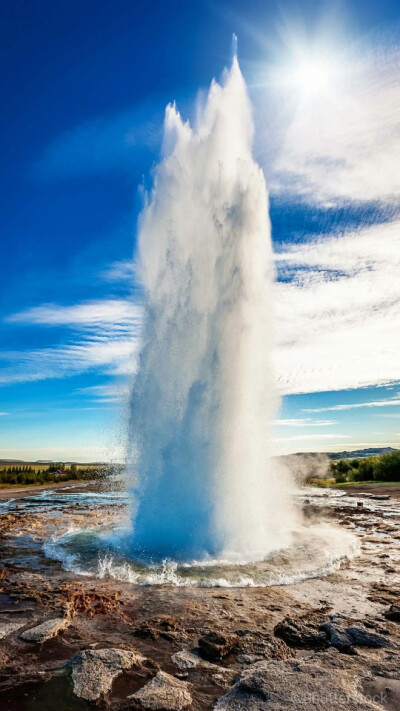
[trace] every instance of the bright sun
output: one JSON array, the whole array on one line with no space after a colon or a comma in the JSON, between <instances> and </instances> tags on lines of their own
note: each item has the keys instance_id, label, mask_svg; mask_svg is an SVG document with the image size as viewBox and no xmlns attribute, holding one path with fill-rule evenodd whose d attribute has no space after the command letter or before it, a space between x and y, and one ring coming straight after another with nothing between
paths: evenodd
<instances>
[{"instance_id":1,"label":"bright sun","mask_svg":"<svg viewBox=\"0 0 400 711\"><path fill-rule=\"evenodd\" d=\"M332 82L334 72L332 67L327 63L318 63L314 61L307 61L300 64L298 68L294 70L292 80L294 85L298 87L301 92L309 94L321 92L319 91L329 89Z\"/></svg>"},{"instance_id":2,"label":"bright sun","mask_svg":"<svg viewBox=\"0 0 400 711\"><path fill-rule=\"evenodd\" d=\"M324 94L334 91L339 75L339 64L322 55L315 55L305 58L300 58L282 71L279 82L282 83L292 90L296 91L301 97L307 98Z\"/></svg>"}]
</instances>

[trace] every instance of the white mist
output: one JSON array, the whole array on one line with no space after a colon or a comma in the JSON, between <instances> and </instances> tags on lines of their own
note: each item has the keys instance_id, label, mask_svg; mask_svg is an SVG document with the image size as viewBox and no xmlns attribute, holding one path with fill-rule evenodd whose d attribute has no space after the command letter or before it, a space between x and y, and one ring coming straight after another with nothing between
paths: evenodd
<instances>
[{"instance_id":1,"label":"white mist","mask_svg":"<svg viewBox=\"0 0 400 711\"><path fill-rule=\"evenodd\" d=\"M251 106L236 57L221 86L213 82L194 128L183 122L174 105L166 108L163 158L155 172L153 189L139 223L137 270L145 292L145 316L142 348L131 399L128 460L135 503L133 515L133 549L140 558L158 560L167 557L182 561L215 557L241 561L261 559L278 548L289 544L293 518L289 483L272 459L269 426L278 404L271 367L273 307L272 286L274 276L267 191L263 173L252 157L253 124Z\"/></svg>"}]
</instances>

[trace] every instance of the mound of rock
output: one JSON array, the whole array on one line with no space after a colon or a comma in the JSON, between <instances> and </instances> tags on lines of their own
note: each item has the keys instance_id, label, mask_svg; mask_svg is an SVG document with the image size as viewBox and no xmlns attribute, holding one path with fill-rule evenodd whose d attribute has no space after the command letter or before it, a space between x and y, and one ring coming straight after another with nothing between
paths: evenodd
<instances>
[{"instance_id":1,"label":"mound of rock","mask_svg":"<svg viewBox=\"0 0 400 711\"><path fill-rule=\"evenodd\" d=\"M17 621L4 621L0 623L0 639L3 639L19 629L27 624L28 620L24 619L21 619Z\"/></svg>"},{"instance_id":2,"label":"mound of rock","mask_svg":"<svg viewBox=\"0 0 400 711\"><path fill-rule=\"evenodd\" d=\"M70 662L74 694L80 698L91 701L99 699L103 695L110 691L114 680L123 670L129 669L133 666L141 667L146 660L143 656L133 651L110 648L109 649L87 650L80 652L73 657Z\"/></svg>"},{"instance_id":3,"label":"mound of rock","mask_svg":"<svg viewBox=\"0 0 400 711\"><path fill-rule=\"evenodd\" d=\"M348 653L354 653L354 647L361 646L371 648L388 648L392 646L388 640L380 635L368 631L360 627L342 627L329 623L325 623L320 627L327 634L330 644L341 652Z\"/></svg>"},{"instance_id":4,"label":"mound of rock","mask_svg":"<svg viewBox=\"0 0 400 711\"><path fill-rule=\"evenodd\" d=\"M296 656L296 652L281 639L268 634L261 634L252 630L245 629L236 631L239 638L237 649L237 662L245 664L250 664L271 659L277 659L282 660Z\"/></svg>"},{"instance_id":5,"label":"mound of rock","mask_svg":"<svg viewBox=\"0 0 400 711\"><path fill-rule=\"evenodd\" d=\"M200 665L208 664L211 668L212 665L208 663L203 661L200 657L186 650L182 650L173 654L171 658L175 665L181 670L187 670L192 669Z\"/></svg>"},{"instance_id":6,"label":"mound of rock","mask_svg":"<svg viewBox=\"0 0 400 711\"><path fill-rule=\"evenodd\" d=\"M139 702L140 706L151 711L179 711L186 708L192 704L192 696L190 692L188 683L180 680L163 671L159 671L154 678L138 691L129 698L133 699Z\"/></svg>"},{"instance_id":7,"label":"mound of rock","mask_svg":"<svg viewBox=\"0 0 400 711\"><path fill-rule=\"evenodd\" d=\"M56 636L61 631L65 629L69 626L70 622L69 618L54 618L56 619L51 619L44 622L39 625L25 631L20 634L20 638L26 641L40 643L42 643Z\"/></svg>"},{"instance_id":8,"label":"mound of rock","mask_svg":"<svg viewBox=\"0 0 400 711\"><path fill-rule=\"evenodd\" d=\"M275 636L281 639L290 647L301 649L326 649L329 645L328 634L312 619L304 616L297 618L287 617L275 626L274 631Z\"/></svg>"},{"instance_id":9,"label":"mound of rock","mask_svg":"<svg viewBox=\"0 0 400 711\"><path fill-rule=\"evenodd\" d=\"M146 620L134 630L134 636L143 638L155 640L163 639L170 641L184 642L187 636L185 631L182 627L181 621L173 616L164 614Z\"/></svg>"},{"instance_id":10,"label":"mound of rock","mask_svg":"<svg viewBox=\"0 0 400 711\"><path fill-rule=\"evenodd\" d=\"M361 626L344 626L344 620L331 617L325 620L306 615L296 618L286 617L283 621L277 624L274 629L274 634L289 646L298 649L324 650L331 646L343 653L352 654L356 653L355 647L388 648L393 645L383 636L370 632Z\"/></svg>"},{"instance_id":11,"label":"mound of rock","mask_svg":"<svg viewBox=\"0 0 400 711\"><path fill-rule=\"evenodd\" d=\"M237 682L217 703L215 708L219 711L275 711L320 711L370 711L378 711L381 707L367 699L363 694L356 678L349 671L326 668L322 661L290 659L286 661L259 662L243 672Z\"/></svg>"},{"instance_id":12,"label":"mound of rock","mask_svg":"<svg viewBox=\"0 0 400 711\"><path fill-rule=\"evenodd\" d=\"M209 631L199 638L199 643L198 641L200 652L209 659L222 659L234 650L238 643L238 638L236 634L224 633L223 632Z\"/></svg>"}]
</instances>

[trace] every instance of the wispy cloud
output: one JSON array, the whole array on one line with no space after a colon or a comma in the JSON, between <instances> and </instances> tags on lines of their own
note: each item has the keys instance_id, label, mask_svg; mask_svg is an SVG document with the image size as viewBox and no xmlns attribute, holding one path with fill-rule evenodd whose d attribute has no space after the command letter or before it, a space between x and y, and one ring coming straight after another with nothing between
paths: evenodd
<instances>
[{"instance_id":1,"label":"wispy cloud","mask_svg":"<svg viewBox=\"0 0 400 711\"><path fill-rule=\"evenodd\" d=\"M279 419L274 421L273 424L277 426L294 427L320 427L331 426L338 423L336 420L314 420L310 418L295 418L291 419Z\"/></svg>"},{"instance_id":2,"label":"wispy cloud","mask_svg":"<svg viewBox=\"0 0 400 711\"><path fill-rule=\"evenodd\" d=\"M128 397L130 391L128 383L115 383L113 384L105 384L80 388L76 392L81 394L88 395L96 399L96 401L103 402L119 402Z\"/></svg>"},{"instance_id":3,"label":"wispy cloud","mask_svg":"<svg viewBox=\"0 0 400 711\"><path fill-rule=\"evenodd\" d=\"M274 438L276 442L309 441L315 441L333 439L345 439L349 438L349 435L337 434L309 434L307 435L298 435L287 437L282 437Z\"/></svg>"},{"instance_id":4,"label":"wispy cloud","mask_svg":"<svg viewBox=\"0 0 400 711\"><path fill-rule=\"evenodd\" d=\"M277 332L277 347L275 353L275 369L281 393L293 393L343 389L391 383L400 380L400 364L398 356L398 334L400 330L400 293L398 287L398 256L400 252L400 220L332 238L326 236L307 244L286 246L277 257L281 277L285 278L285 270L289 271L289 279L278 282L276 286Z\"/></svg>"},{"instance_id":5,"label":"wispy cloud","mask_svg":"<svg viewBox=\"0 0 400 711\"><path fill-rule=\"evenodd\" d=\"M135 265L133 259L127 260L118 260L114 262L105 269L101 273L102 278L106 281L114 281L121 282L126 281L133 282L135 275Z\"/></svg>"},{"instance_id":6,"label":"wispy cloud","mask_svg":"<svg viewBox=\"0 0 400 711\"><path fill-rule=\"evenodd\" d=\"M161 140L163 105L157 106L150 104L144 104L109 117L99 117L74 127L54 139L52 143L45 148L41 157L34 167L33 174L36 178L44 180L66 178L78 178L90 174L106 173L131 171L133 163L138 156L143 157L143 150L155 151Z\"/></svg>"},{"instance_id":7,"label":"wispy cloud","mask_svg":"<svg viewBox=\"0 0 400 711\"><path fill-rule=\"evenodd\" d=\"M340 404L336 405L317 408L310 408L302 410L305 412L312 412L314 413L332 411L343 411L362 408L374 408L381 407L400 406L400 398L394 398L388 399L366 402L358 403L352 403Z\"/></svg>"},{"instance_id":8,"label":"wispy cloud","mask_svg":"<svg viewBox=\"0 0 400 711\"><path fill-rule=\"evenodd\" d=\"M107 299L68 306L46 305L33 308L8 317L7 322L15 324L25 324L68 328L73 334L70 338L66 337L65 343L51 347L25 351L4 352L0 353L0 359L9 363L0 369L0 384L7 384L65 377L96 369L108 374L131 373L136 366L137 340L140 331L141 307L130 300L113 300Z\"/></svg>"},{"instance_id":9,"label":"wispy cloud","mask_svg":"<svg viewBox=\"0 0 400 711\"><path fill-rule=\"evenodd\" d=\"M38 324L52 326L101 326L105 325L117 328L130 323L136 323L140 320L142 312L141 307L128 300L110 300L100 300L68 306L63 306L51 304L36 307L8 316L5 320L10 323Z\"/></svg>"}]
</instances>

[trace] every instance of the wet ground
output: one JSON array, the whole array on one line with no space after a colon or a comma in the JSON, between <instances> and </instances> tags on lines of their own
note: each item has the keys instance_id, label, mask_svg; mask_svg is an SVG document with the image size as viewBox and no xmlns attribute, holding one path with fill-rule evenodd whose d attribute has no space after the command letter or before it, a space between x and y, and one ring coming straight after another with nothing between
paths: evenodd
<instances>
[{"instance_id":1,"label":"wet ground","mask_svg":"<svg viewBox=\"0 0 400 711\"><path fill-rule=\"evenodd\" d=\"M349 675L348 701L341 708L383 708L400 709L399 619L396 615L400 589L400 486L368 491L303 490L297 501L309 525L334 526L338 540L342 531L353 533L359 544L359 553L351 560L338 560L335 572L284 585L257 587L216 587L177 586L158 578L155 585L140 585L111 577L107 566L85 575L76 572L76 565L63 555L56 559L58 548L51 547L61 534L124 523L127 517L125 494L120 491L102 490L89 484L39 491L27 491L24 496L3 496L0 501L0 665L1 711L77 711L94 707L118 709L143 708L141 702L127 698L146 685L160 669L188 685L194 709L212 709L220 698L229 692L224 708L238 708L232 688L243 694L240 679L250 670L265 662L277 665L284 675L297 658L304 679L315 678L315 668L331 673L330 683L341 688ZM97 700L80 699L74 692L70 660L81 651L110 649L135 650L147 660L142 665L120 670L107 692L102 692ZM19 635L45 621L62 618L66 626L46 641L25 641ZM248 682L244 689L249 698L241 708L303 708L298 701L295 707L287 697L277 706ZM172 656L185 649L206 662L182 669ZM318 698L306 708L338 709L334 692L324 704ZM355 643L349 631L358 630ZM289 683L286 693L294 694ZM307 664L314 670L310 677Z\"/></svg>"}]
</instances>

